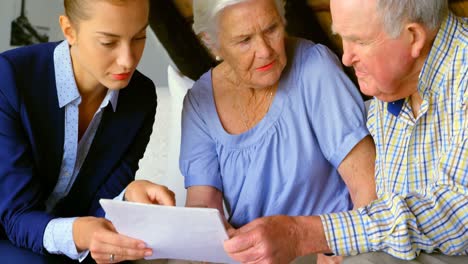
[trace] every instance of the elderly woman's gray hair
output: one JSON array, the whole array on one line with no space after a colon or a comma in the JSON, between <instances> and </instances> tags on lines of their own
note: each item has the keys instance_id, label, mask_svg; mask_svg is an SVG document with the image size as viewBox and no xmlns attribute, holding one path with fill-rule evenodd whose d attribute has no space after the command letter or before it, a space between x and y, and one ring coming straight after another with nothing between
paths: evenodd
<instances>
[{"instance_id":1,"label":"elderly woman's gray hair","mask_svg":"<svg viewBox=\"0 0 468 264\"><path fill-rule=\"evenodd\" d=\"M378 14L382 17L382 21L386 31L390 36L395 38L399 36L406 22L416 22L422 24L431 30L436 29L442 22L448 11L448 0L377 0L377 8Z\"/></svg>"},{"instance_id":2,"label":"elderly woman's gray hair","mask_svg":"<svg viewBox=\"0 0 468 264\"><path fill-rule=\"evenodd\" d=\"M202 33L207 34L211 42L210 44L214 44L217 45L218 27L219 26L218 19L221 12L226 8L233 5L248 1L256 1L254 0L193 0L193 14L194 20L193 27L194 31L198 36ZM286 22L285 15L284 0L270 0L275 2L278 13L281 17L284 24Z\"/></svg>"}]
</instances>

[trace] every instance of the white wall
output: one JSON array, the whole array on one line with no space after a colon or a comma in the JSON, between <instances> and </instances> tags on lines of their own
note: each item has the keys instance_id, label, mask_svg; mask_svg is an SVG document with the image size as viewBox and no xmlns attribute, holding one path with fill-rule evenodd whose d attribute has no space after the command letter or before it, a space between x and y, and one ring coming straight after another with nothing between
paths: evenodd
<instances>
[{"instance_id":1,"label":"white wall","mask_svg":"<svg viewBox=\"0 0 468 264\"><path fill-rule=\"evenodd\" d=\"M33 26L44 26L49 27L49 35L51 41L62 39L60 29L58 23L58 15L63 12L62 1L58 0L26 0L25 5L26 15ZM11 22L21 15L21 0L2 0L0 3L0 52L12 48L10 44Z\"/></svg>"},{"instance_id":2,"label":"white wall","mask_svg":"<svg viewBox=\"0 0 468 264\"><path fill-rule=\"evenodd\" d=\"M58 16L63 14L63 0L26 0L25 5L26 15L30 22L34 26L42 26L49 27L49 41L58 41L64 39L58 23ZM152 79L158 87L167 87L167 66L173 63L153 32L149 28L146 46L146 48L139 66L139 70ZM0 52L13 48L10 44L11 22L19 16L21 12L21 0L0 0Z\"/></svg>"}]
</instances>

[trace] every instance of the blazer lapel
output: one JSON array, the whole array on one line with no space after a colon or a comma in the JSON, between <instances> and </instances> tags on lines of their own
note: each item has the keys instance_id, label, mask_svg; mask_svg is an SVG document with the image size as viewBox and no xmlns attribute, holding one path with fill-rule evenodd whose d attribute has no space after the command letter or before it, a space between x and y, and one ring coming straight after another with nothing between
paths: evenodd
<instances>
[{"instance_id":1,"label":"blazer lapel","mask_svg":"<svg viewBox=\"0 0 468 264\"><path fill-rule=\"evenodd\" d=\"M114 169L118 166L122 158L130 145L139 126L143 121L144 116L135 111L118 111L114 112L109 104L106 108L90 149L77 178L67 198L68 200L67 205L70 202L75 205L74 212L80 212L83 214L87 214L91 202L97 192L105 183ZM89 200L83 200L85 196ZM119 109L121 105L119 100ZM67 211L66 207L62 209Z\"/></svg>"},{"instance_id":2,"label":"blazer lapel","mask_svg":"<svg viewBox=\"0 0 468 264\"><path fill-rule=\"evenodd\" d=\"M47 197L52 191L58 179L63 154L64 134L64 109L59 107L58 102L55 80L55 74L53 64L43 68L39 73L24 81L28 83L24 87L34 87L23 94L25 105L21 113L25 130L29 138L31 146L35 164L38 168L37 172L41 172L40 178L41 183L45 187L44 196Z\"/></svg>"}]
</instances>

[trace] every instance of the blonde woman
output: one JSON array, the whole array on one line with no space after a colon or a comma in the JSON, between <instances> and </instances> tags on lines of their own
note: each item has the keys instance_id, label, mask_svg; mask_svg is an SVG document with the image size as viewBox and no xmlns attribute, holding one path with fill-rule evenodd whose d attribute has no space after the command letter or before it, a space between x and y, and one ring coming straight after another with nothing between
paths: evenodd
<instances>
[{"instance_id":1,"label":"blonde woman","mask_svg":"<svg viewBox=\"0 0 468 264\"><path fill-rule=\"evenodd\" d=\"M119 235L110 222L103 218L103 211L99 204L100 198L113 198L173 205L174 201L173 193L166 188L146 181L133 181L139 160L143 155L151 133L156 109L156 97L154 83L136 70L144 48L149 9L149 0L114 1L110 0L64 0L66 16L60 16L60 24L66 40L62 42L36 45L17 49L0 54L0 161L0 263L73 263L83 259L87 262L108 263L142 258L153 253L142 241Z\"/></svg>"}]
</instances>

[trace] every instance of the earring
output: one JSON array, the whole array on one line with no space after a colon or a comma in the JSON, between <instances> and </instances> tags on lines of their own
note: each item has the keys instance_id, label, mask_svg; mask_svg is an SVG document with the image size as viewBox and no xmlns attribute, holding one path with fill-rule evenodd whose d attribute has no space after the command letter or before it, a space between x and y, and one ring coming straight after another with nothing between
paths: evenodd
<instances>
[{"instance_id":1,"label":"earring","mask_svg":"<svg viewBox=\"0 0 468 264\"><path fill-rule=\"evenodd\" d=\"M217 61L221 61L223 59L219 56L215 56L215 60Z\"/></svg>"}]
</instances>

